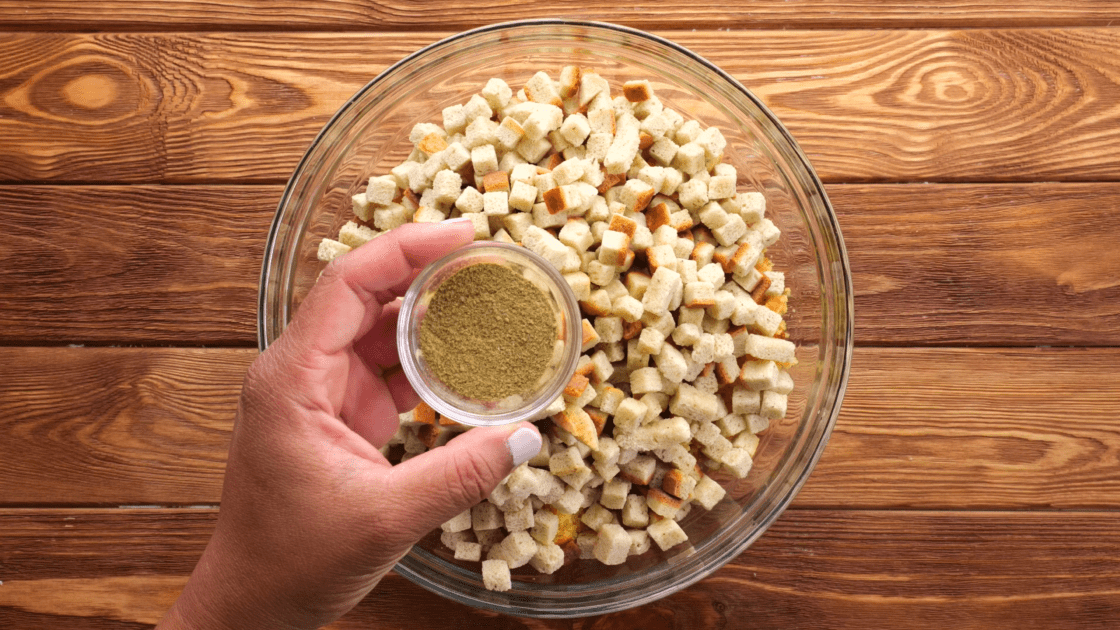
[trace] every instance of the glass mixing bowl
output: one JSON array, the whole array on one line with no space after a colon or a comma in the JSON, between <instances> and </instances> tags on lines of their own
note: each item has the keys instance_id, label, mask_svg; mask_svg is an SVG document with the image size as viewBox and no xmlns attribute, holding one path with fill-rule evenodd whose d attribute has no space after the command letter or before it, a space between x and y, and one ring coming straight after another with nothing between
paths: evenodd
<instances>
[{"instance_id":1,"label":"glass mixing bowl","mask_svg":"<svg viewBox=\"0 0 1120 630\"><path fill-rule=\"evenodd\" d=\"M556 77L561 67L574 64L597 71L618 91L627 79L649 79L660 99L685 117L721 129L728 142L724 160L737 168L739 190L760 190L766 197L768 215L782 231L781 240L768 251L777 270L783 270L792 293L787 319L789 336L798 346L787 416L763 433L750 475L741 481L716 476L728 490L727 497L711 511L694 508L681 524L690 540L664 553L655 550L611 568L592 561L576 562L551 575L540 575L528 567L515 571L512 591L492 592L484 589L478 563L460 563L439 545L437 532L420 542L395 570L434 593L474 606L519 616L572 617L608 613L651 602L702 579L748 548L787 507L821 455L841 406L852 352L853 298L848 262L837 221L821 182L790 134L758 98L725 72L683 47L641 31L608 24L543 20L493 25L458 34L424 48L393 65L355 94L325 126L297 167L284 192L267 240L259 298L259 345L262 351L279 335L322 269L315 255L321 238L334 236L351 215L350 196L364 189L367 176L386 173L410 154L409 131L416 122L440 122L442 108L466 101L495 76L517 88L541 68Z\"/></svg>"}]
</instances>

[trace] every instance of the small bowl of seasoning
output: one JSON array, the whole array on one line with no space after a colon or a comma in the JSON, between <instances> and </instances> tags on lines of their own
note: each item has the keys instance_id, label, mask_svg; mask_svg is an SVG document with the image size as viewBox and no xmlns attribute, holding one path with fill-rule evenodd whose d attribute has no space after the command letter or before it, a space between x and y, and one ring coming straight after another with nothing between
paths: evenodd
<instances>
[{"instance_id":1,"label":"small bowl of seasoning","mask_svg":"<svg viewBox=\"0 0 1120 630\"><path fill-rule=\"evenodd\" d=\"M538 418L561 393L573 375L581 349L581 320L576 297L559 272L543 258L517 245L479 241L455 251L423 269L405 295L398 321L397 340L402 369L418 395L434 410L457 422L475 426L499 425Z\"/></svg>"}]
</instances>

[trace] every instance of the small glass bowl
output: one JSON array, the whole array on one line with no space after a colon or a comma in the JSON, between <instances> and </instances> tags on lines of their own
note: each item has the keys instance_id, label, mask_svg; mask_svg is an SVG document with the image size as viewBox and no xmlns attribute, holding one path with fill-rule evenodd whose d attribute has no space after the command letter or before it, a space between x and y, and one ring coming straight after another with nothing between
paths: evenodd
<instances>
[{"instance_id":1,"label":"small glass bowl","mask_svg":"<svg viewBox=\"0 0 1120 630\"><path fill-rule=\"evenodd\" d=\"M402 369L418 395L436 411L457 422L474 426L493 426L538 418L547 406L560 395L574 373L581 349L581 318L576 296L558 271L542 257L521 247L503 243L477 242L457 250L424 268L406 293L398 318L397 343ZM509 397L500 401L486 401L464 397L443 383L434 373L420 348L419 333L429 303L443 282L464 268L481 263L497 264L516 271L543 292L555 318L557 338L551 361L533 389L523 395Z\"/></svg>"}]
</instances>

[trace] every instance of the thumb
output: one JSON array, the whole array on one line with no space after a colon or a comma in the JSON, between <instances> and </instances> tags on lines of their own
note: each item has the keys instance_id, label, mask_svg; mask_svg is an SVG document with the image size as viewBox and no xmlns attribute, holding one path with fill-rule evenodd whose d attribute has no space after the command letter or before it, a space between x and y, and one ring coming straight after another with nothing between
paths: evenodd
<instances>
[{"instance_id":1,"label":"thumb","mask_svg":"<svg viewBox=\"0 0 1120 630\"><path fill-rule=\"evenodd\" d=\"M514 468L536 455L541 448L542 438L537 428L528 422L514 425L472 428L444 445L392 467L388 485L400 523L417 539L487 497Z\"/></svg>"}]
</instances>

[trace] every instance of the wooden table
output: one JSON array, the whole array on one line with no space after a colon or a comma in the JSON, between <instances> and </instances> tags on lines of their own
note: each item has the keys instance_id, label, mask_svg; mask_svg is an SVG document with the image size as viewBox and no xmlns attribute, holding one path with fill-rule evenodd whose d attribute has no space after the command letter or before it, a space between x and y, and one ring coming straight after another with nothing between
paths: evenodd
<instances>
[{"instance_id":1,"label":"wooden table","mask_svg":"<svg viewBox=\"0 0 1120 630\"><path fill-rule=\"evenodd\" d=\"M856 290L857 342L847 399L825 455L791 509L747 553L699 584L647 607L601 618L549 622L496 616L443 601L394 575L336 627L733 628L1113 628L1120 625L1120 56L1120 6L1095 0L931 3L890 0L625 2L565 2L550 15L615 21L658 32L712 59L755 91L792 130L825 181L847 240ZM181 589L214 523L230 426L242 374L255 355L256 293L264 239L283 184L314 135L345 99L391 62L451 32L490 22L543 15L543 3L326 0L1 2L0 10L0 394L0 628L133 629L154 624Z\"/></svg>"}]
</instances>

